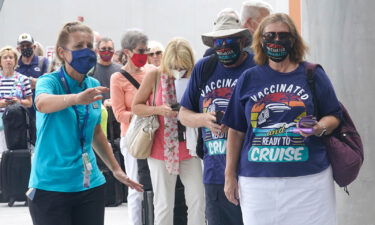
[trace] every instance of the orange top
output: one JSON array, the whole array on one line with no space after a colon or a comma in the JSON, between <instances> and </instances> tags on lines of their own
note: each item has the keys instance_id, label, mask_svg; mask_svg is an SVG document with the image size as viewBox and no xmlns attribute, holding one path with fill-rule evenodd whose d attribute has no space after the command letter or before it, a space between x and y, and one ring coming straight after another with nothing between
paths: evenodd
<instances>
[{"instance_id":1,"label":"orange top","mask_svg":"<svg viewBox=\"0 0 375 225\"><path fill-rule=\"evenodd\" d=\"M158 116L159 123L160 125L158 129L155 133L154 140L151 151L151 153L150 157L160 160L165 160L164 155L164 117L162 116ZM189 153L189 151L187 148L185 140L184 142L179 142L179 161L189 159L192 157ZM162 105L162 99L161 82L159 82L156 96L155 97L155 106ZM152 103L152 93L149 100L150 103Z\"/></svg>"},{"instance_id":2,"label":"orange top","mask_svg":"<svg viewBox=\"0 0 375 225\"><path fill-rule=\"evenodd\" d=\"M111 77L110 82L110 92L112 108L115 116L116 120L121 123L121 136L124 137L129 126L132 112L131 113L131 108L132 102L137 90L129 81L126 77L119 72L115 72ZM148 71L146 67L141 73L131 74L139 83L141 83L147 71Z\"/></svg>"}]
</instances>

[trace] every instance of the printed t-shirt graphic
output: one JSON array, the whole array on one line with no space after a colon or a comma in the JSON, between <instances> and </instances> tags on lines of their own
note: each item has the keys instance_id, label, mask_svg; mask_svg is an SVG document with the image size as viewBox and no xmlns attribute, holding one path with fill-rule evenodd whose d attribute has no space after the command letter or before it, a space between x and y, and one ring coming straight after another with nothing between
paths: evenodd
<instances>
[{"instance_id":1,"label":"printed t-shirt graphic","mask_svg":"<svg viewBox=\"0 0 375 225\"><path fill-rule=\"evenodd\" d=\"M251 125L254 135L248 155L248 160L254 162L293 162L308 161L309 149L304 143L303 138L300 134L294 133L292 131L301 117L306 116L305 105L300 96L290 93L278 92L276 93L268 94L261 98L259 98L255 95L250 98L257 101L256 102L251 109Z\"/></svg>"},{"instance_id":2,"label":"printed t-shirt graphic","mask_svg":"<svg viewBox=\"0 0 375 225\"><path fill-rule=\"evenodd\" d=\"M237 79L221 79L216 82L216 89L211 89L209 84L206 86L205 90L208 91L203 98L202 107L203 105L203 112L216 112L221 111L219 112L225 113L227 107L234 87ZM203 128L204 135L203 136L208 155L212 156L213 155L217 155L226 154L226 145L227 133L221 133L218 135L216 135L207 128Z\"/></svg>"}]
</instances>

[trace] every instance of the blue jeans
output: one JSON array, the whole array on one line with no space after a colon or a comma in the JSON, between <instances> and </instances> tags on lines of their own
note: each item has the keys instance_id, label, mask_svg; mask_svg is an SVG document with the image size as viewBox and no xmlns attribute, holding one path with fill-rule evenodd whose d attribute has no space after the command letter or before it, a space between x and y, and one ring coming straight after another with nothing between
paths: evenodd
<instances>
[{"instance_id":1,"label":"blue jeans","mask_svg":"<svg viewBox=\"0 0 375 225\"><path fill-rule=\"evenodd\" d=\"M224 184L205 184L206 208L206 218L208 222L208 225L243 225L242 215L240 205L237 206L228 201L225 195L224 190Z\"/></svg>"}]
</instances>

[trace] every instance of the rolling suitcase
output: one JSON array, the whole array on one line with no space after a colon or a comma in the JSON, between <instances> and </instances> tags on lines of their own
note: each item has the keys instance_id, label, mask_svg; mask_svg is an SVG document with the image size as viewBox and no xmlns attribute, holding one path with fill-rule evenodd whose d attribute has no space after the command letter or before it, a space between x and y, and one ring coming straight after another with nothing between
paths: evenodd
<instances>
[{"instance_id":1,"label":"rolling suitcase","mask_svg":"<svg viewBox=\"0 0 375 225\"><path fill-rule=\"evenodd\" d=\"M26 202L26 196L25 194L28 188L28 184L30 175L31 167L31 154L30 150L24 150L10 150L3 152L1 161L0 166L1 176L1 188L3 196L8 203L8 206L12 207L15 201L22 201Z\"/></svg>"},{"instance_id":2,"label":"rolling suitcase","mask_svg":"<svg viewBox=\"0 0 375 225\"><path fill-rule=\"evenodd\" d=\"M154 223L154 214L153 197L154 195L152 190L148 190L143 192L142 211L142 224L145 225L153 225Z\"/></svg>"}]
</instances>

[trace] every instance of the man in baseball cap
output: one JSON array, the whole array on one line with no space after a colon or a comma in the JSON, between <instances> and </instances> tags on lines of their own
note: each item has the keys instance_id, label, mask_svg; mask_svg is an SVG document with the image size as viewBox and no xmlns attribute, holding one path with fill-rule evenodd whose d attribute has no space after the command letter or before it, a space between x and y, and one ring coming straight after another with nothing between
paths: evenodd
<instances>
[{"instance_id":1,"label":"man in baseball cap","mask_svg":"<svg viewBox=\"0 0 375 225\"><path fill-rule=\"evenodd\" d=\"M202 40L204 44L214 49L215 53L198 61L193 70L189 84L180 103L182 107L179 113L179 118L183 125L190 127L202 127L202 133L203 143L204 182L206 197L206 217L209 224L234 224L239 225L243 224L242 219L241 207L233 204L226 199L224 192L224 173L226 162L226 148L227 132L228 128L221 124L221 117L225 112L234 87L243 71L254 66L253 55L243 50L250 44L251 40L250 32L246 29L242 28L238 15L233 9L228 8L220 11L214 23L213 31L202 35ZM209 71L205 68L214 68Z\"/></svg>"},{"instance_id":2,"label":"man in baseball cap","mask_svg":"<svg viewBox=\"0 0 375 225\"><path fill-rule=\"evenodd\" d=\"M22 33L17 40L17 50L22 54L18 61L18 67L16 71L28 77L29 77L33 91L33 97L34 95L34 90L37 78L47 72L49 64L48 58L40 56L36 56L34 52L36 48L33 37L27 33ZM31 115L34 120L35 118L35 111L32 106L29 110Z\"/></svg>"}]
</instances>

